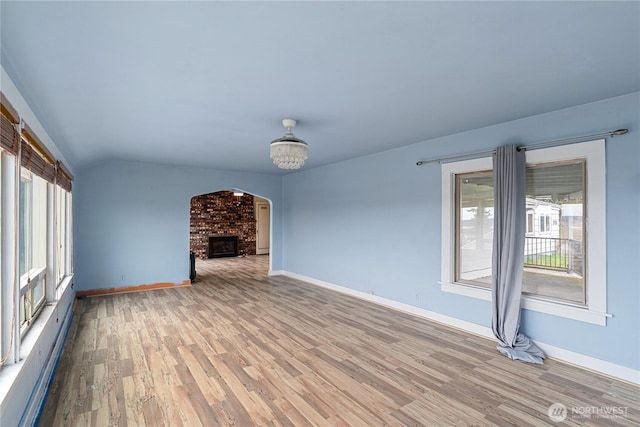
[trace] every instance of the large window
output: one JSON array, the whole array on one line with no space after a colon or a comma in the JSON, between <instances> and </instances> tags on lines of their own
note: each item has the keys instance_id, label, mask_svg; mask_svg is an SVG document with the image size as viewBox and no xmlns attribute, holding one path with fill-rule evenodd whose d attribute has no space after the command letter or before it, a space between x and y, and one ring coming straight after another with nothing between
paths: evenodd
<instances>
[{"instance_id":1,"label":"large window","mask_svg":"<svg viewBox=\"0 0 640 427\"><path fill-rule=\"evenodd\" d=\"M44 302L47 259L47 189L48 183L43 179L21 167L21 177L19 187L19 256L20 294L20 324L22 330L26 330L30 322Z\"/></svg>"},{"instance_id":2,"label":"large window","mask_svg":"<svg viewBox=\"0 0 640 427\"><path fill-rule=\"evenodd\" d=\"M46 322L53 311L45 307L55 305L72 283L72 231L71 227L72 175L61 162L57 161L26 124L5 108L3 95L0 107L0 329L0 366L19 362L30 350L42 328L37 327L39 321Z\"/></svg>"},{"instance_id":3,"label":"large window","mask_svg":"<svg viewBox=\"0 0 640 427\"><path fill-rule=\"evenodd\" d=\"M602 140L568 146L527 151L526 186L525 240L523 274L523 307L604 325L606 314L606 253L604 233L605 198L604 187L604 144ZM492 159L484 158L443 165L443 245L442 290L489 299L492 275L493 209L494 205Z\"/></svg>"}]
</instances>

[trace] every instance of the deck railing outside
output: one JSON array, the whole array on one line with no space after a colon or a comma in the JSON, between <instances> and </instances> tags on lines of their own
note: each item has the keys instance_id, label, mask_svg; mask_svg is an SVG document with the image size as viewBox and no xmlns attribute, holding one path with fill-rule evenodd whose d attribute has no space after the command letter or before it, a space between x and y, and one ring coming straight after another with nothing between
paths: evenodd
<instances>
[{"instance_id":1,"label":"deck railing outside","mask_svg":"<svg viewBox=\"0 0 640 427\"><path fill-rule=\"evenodd\" d=\"M569 272L581 272L582 268L582 242L573 239L538 237L525 237L525 258L524 265L528 267L533 267L549 269L562 270Z\"/></svg>"}]
</instances>

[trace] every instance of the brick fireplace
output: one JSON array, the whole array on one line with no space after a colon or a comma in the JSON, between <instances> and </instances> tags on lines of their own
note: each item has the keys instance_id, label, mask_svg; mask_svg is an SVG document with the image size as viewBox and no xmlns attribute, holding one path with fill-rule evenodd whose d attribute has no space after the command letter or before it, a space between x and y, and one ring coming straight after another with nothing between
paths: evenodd
<instances>
[{"instance_id":1,"label":"brick fireplace","mask_svg":"<svg viewBox=\"0 0 640 427\"><path fill-rule=\"evenodd\" d=\"M238 236L226 235L219 236L210 236L208 240L208 258L229 257L238 256Z\"/></svg>"},{"instance_id":2,"label":"brick fireplace","mask_svg":"<svg viewBox=\"0 0 640 427\"><path fill-rule=\"evenodd\" d=\"M206 259L210 257L210 237L220 237L237 236L237 255L256 255L256 221L254 211L254 197L248 193L241 196L234 196L232 191L221 191L197 196L191 198L190 215L190 248L200 259Z\"/></svg>"}]
</instances>

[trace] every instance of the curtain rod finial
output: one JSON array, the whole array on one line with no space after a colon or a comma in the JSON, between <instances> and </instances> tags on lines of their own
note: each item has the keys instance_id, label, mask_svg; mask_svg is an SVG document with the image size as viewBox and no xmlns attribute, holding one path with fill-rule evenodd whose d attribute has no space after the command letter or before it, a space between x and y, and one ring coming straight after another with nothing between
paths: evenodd
<instances>
[{"instance_id":1,"label":"curtain rod finial","mask_svg":"<svg viewBox=\"0 0 640 427\"><path fill-rule=\"evenodd\" d=\"M630 131L627 129L619 129L610 133L612 137L613 136L617 136L626 134Z\"/></svg>"}]
</instances>

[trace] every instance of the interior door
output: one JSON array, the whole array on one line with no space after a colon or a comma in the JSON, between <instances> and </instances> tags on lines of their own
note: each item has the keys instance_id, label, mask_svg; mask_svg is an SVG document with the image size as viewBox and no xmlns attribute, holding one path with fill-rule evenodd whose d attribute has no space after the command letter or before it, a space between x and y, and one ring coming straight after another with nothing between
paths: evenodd
<instances>
[{"instance_id":1,"label":"interior door","mask_svg":"<svg viewBox=\"0 0 640 427\"><path fill-rule=\"evenodd\" d=\"M256 244L257 242L256 254L269 254L270 236L270 205L268 201L264 200L258 200L255 205L256 213L256 218L257 223L256 225L257 233Z\"/></svg>"}]
</instances>

